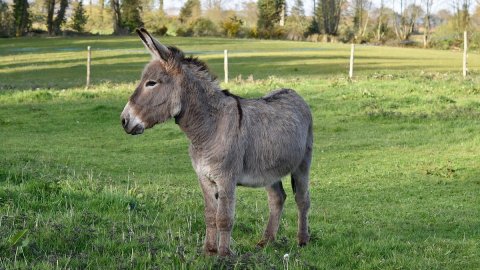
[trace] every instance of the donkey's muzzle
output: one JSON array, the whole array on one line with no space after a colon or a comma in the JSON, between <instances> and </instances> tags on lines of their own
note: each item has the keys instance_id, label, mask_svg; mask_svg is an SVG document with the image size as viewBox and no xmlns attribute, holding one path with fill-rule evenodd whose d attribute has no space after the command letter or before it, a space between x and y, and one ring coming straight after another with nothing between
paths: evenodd
<instances>
[{"instance_id":1,"label":"donkey's muzzle","mask_svg":"<svg viewBox=\"0 0 480 270\"><path fill-rule=\"evenodd\" d=\"M128 102L120 116L122 126L126 133L133 135L141 134L144 132L145 126L143 122L132 110L129 103Z\"/></svg>"},{"instance_id":2,"label":"donkey's muzzle","mask_svg":"<svg viewBox=\"0 0 480 270\"><path fill-rule=\"evenodd\" d=\"M124 127L125 132L129 134L134 135L142 134L144 131L144 126L141 124L140 123L135 125L132 127L130 126L132 126L128 118L122 118L121 121L123 129Z\"/></svg>"}]
</instances>

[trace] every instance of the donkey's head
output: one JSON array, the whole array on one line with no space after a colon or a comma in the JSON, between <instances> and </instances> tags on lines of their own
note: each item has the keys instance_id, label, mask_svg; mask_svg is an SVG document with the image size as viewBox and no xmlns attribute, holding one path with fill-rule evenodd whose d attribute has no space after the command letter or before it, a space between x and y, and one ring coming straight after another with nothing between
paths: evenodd
<instances>
[{"instance_id":1,"label":"donkey's head","mask_svg":"<svg viewBox=\"0 0 480 270\"><path fill-rule=\"evenodd\" d=\"M121 120L124 130L129 134L135 135L143 133L144 130L178 115L182 109L181 105L182 91L181 83L183 79L182 64L183 54L177 49L172 47L168 48L152 37L145 29L141 28L137 32L145 46L152 55L152 60L144 69L140 82L125 107L121 115Z\"/></svg>"}]
</instances>

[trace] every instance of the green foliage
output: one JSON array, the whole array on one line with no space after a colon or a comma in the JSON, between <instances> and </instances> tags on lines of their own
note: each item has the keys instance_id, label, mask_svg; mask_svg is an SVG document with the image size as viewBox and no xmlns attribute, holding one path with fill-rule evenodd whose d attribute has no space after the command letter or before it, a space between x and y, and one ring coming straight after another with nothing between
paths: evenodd
<instances>
[{"instance_id":1,"label":"green foliage","mask_svg":"<svg viewBox=\"0 0 480 270\"><path fill-rule=\"evenodd\" d=\"M143 26L143 22L140 15L140 4L139 0L123 0L121 4L122 18L122 25L127 28L129 32L133 32L136 28Z\"/></svg>"},{"instance_id":2,"label":"green foliage","mask_svg":"<svg viewBox=\"0 0 480 270\"><path fill-rule=\"evenodd\" d=\"M197 20L201 15L201 5L200 0L187 0L180 10L179 18L181 23L188 25Z\"/></svg>"},{"instance_id":3,"label":"green foliage","mask_svg":"<svg viewBox=\"0 0 480 270\"><path fill-rule=\"evenodd\" d=\"M236 16L232 16L234 17L231 17L227 20L222 23L222 27L226 36L231 38L237 36L244 22Z\"/></svg>"},{"instance_id":4,"label":"green foliage","mask_svg":"<svg viewBox=\"0 0 480 270\"><path fill-rule=\"evenodd\" d=\"M71 24L72 29L73 29L78 32L83 32L84 30L85 24L87 23L88 17L85 10L83 6L83 0L78 0L80 1L76 2L74 6L72 19Z\"/></svg>"},{"instance_id":5,"label":"green foliage","mask_svg":"<svg viewBox=\"0 0 480 270\"><path fill-rule=\"evenodd\" d=\"M67 0L60 0L60 5L55 18L53 22L53 30L56 35L60 34L61 32L61 28L66 21L66 11L68 7L69 3L69 1Z\"/></svg>"},{"instance_id":6,"label":"green foliage","mask_svg":"<svg viewBox=\"0 0 480 270\"><path fill-rule=\"evenodd\" d=\"M198 37L201 36L214 36L218 34L218 29L216 25L210 20L206 18L199 18L193 22L191 26L193 35Z\"/></svg>"},{"instance_id":7,"label":"green foliage","mask_svg":"<svg viewBox=\"0 0 480 270\"><path fill-rule=\"evenodd\" d=\"M302 0L296 0L296 1L290 12L290 16L287 17L286 24L285 26L287 34L286 38L290 40L303 40L304 36L308 29L308 22L306 18Z\"/></svg>"},{"instance_id":8,"label":"green foliage","mask_svg":"<svg viewBox=\"0 0 480 270\"><path fill-rule=\"evenodd\" d=\"M260 36L271 36L274 28L280 20L280 15L282 11L282 6L285 6L285 0L257 0L257 6L259 14L257 24L258 31Z\"/></svg>"},{"instance_id":9,"label":"green foliage","mask_svg":"<svg viewBox=\"0 0 480 270\"><path fill-rule=\"evenodd\" d=\"M8 4L2 0L0 0L0 37L9 37L13 35L15 31L13 15L9 8Z\"/></svg>"},{"instance_id":10,"label":"green foliage","mask_svg":"<svg viewBox=\"0 0 480 270\"><path fill-rule=\"evenodd\" d=\"M31 21L29 15L29 5L28 0L13 0L13 15L14 19L15 35L18 37L24 35L29 29L31 25Z\"/></svg>"}]
</instances>

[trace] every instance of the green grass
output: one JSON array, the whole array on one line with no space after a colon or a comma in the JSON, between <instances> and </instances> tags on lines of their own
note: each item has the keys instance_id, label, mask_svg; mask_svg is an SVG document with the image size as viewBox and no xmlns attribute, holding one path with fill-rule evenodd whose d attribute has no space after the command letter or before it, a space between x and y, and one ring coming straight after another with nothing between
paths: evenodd
<instances>
[{"instance_id":1,"label":"green grass","mask_svg":"<svg viewBox=\"0 0 480 270\"><path fill-rule=\"evenodd\" d=\"M5 90L0 92L0 269L50 269L54 268L87 269L222 268L253 269L284 269L283 255L289 253L289 269L478 269L480 265L480 86L478 55L470 56L473 74L468 80L461 79L453 60L460 53L452 52L393 48L359 47L358 65L362 67L353 83L345 79L346 65L341 58L348 55L348 46L289 42L210 39L166 39L190 51L215 51L199 55L221 76L221 50L226 47L245 51L232 54L232 69L246 77L249 73L260 79L254 82L234 81L225 86L235 93L247 97L259 96L276 87L291 87L298 90L311 106L314 116L315 140L311 179L312 206L310 216L311 244L301 249L296 246L296 207L287 181L287 201L277 241L261 251L254 248L261 236L269 214L263 189L239 188L232 247L238 255L226 260L203 256L201 252L204 230L202 195L187 153L188 141L172 121L134 137L125 134L120 126L119 115L148 57L136 39L101 38L97 39L24 39L0 40L0 83ZM104 55L105 66L98 68L92 90L75 88L83 83L82 48L95 41L96 56ZM22 48L34 48L38 51L25 54L17 51ZM78 51L58 52L64 46L76 47ZM289 68L280 65L289 58ZM256 58L262 52L269 58ZM375 70L369 66L381 66L382 70ZM432 59L436 64L418 59ZM36 65L27 64L36 59Z\"/></svg>"},{"instance_id":2,"label":"green grass","mask_svg":"<svg viewBox=\"0 0 480 270\"><path fill-rule=\"evenodd\" d=\"M92 46L92 84L99 84L107 82L128 83L138 79L140 71L150 56L143 47L138 37L89 37L91 38L7 39L0 39L0 89L30 89L45 88L62 89L83 86L85 82L86 46ZM167 37L161 39L165 44L178 46L185 51L199 56L203 60L207 61L213 72L223 79L223 50L229 49L230 78L235 78L240 75L245 78L252 74L255 79L265 79L272 75L293 78L304 78L309 79L313 77L347 74L350 49L350 45L280 41L209 38L181 38ZM406 70L412 72L415 76L422 72L450 72L461 74L462 60L462 53L457 51L448 51L399 48L357 45L356 50L355 75L364 75L376 73L387 74L402 72ZM471 52L469 56L469 69L475 74L480 73L480 54Z\"/></svg>"}]
</instances>

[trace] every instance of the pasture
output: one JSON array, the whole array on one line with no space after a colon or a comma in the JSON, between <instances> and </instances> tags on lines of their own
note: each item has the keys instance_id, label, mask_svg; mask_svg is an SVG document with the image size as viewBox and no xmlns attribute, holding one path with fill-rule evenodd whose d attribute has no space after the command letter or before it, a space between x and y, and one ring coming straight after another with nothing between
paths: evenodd
<instances>
[{"instance_id":1,"label":"pasture","mask_svg":"<svg viewBox=\"0 0 480 270\"><path fill-rule=\"evenodd\" d=\"M296 242L296 209L289 181L284 181L287 199L277 241L261 250L255 248L269 216L264 189L238 188L236 214L232 243L236 256L224 260L201 254L204 231L203 204L202 194L188 156L188 141L172 120L134 137L125 134L118 118L144 66L150 58L137 37L92 37L68 39L0 39L0 269L169 269L283 269L335 269L478 269L480 263L480 54L469 54L470 77L465 80L461 77L461 52L364 46L357 46L354 81L346 80L349 46L338 44L205 38L166 38L160 40L197 55L208 63L214 73L223 78L223 49L229 49L231 82L224 86L234 93L246 97L258 97L275 88L286 87L296 89L306 100L313 112L315 141L311 177L310 245L298 249ZM86 54L85 47L93 46L92 88L84 91ZM247 79L252 73L254 81Z\"/></svg>"}]
</instances>

